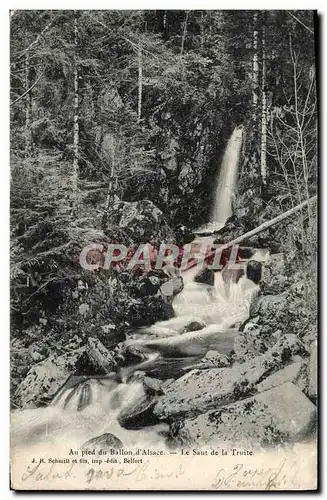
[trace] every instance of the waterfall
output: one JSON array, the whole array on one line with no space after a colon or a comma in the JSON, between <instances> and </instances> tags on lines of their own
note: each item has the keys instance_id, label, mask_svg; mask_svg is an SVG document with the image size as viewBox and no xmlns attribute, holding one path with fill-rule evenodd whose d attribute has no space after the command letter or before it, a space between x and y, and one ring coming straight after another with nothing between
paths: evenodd
<instances>
[{"instance_id":1,"label":"waterfall","mask_svg":"<svg viewBox=\"0 0 327 500\"><path fill-rule=\"evenodd\" d=\"M211 222L223 225L232 213L232 199L235 192L237 182L238 166L239 157L242 143L243 130L243 126L237 126L234 130L227 144L224 154L218 179L213 209L211 218Z\"/></svg>"},{"instance_id":2,"label":"waterfall","mask_svg":"<svg viewBox=\"0 0 327 500\"><path fill-rule=\"evenodd\" d=\"M14 412L12 421L13 445L17 445L18 454L21 444L35 445L40 443L49 445L49 449L53 454L53 446L63 442L79 446L86 440L110 432L130 446L143 444L157 446L165 446L165 440L156 425L132 431L120 427L118 416L122 410L133 403L137 403L146 394L143 385L130 377L138 370L164 380L172 377L178 378L195 364L210 350L228 354L233 348L238 325L248 317L251 300L260 288L244 275L227 277L223 272L215 272L214 285L195 282L194 277L199 270L196 265L183 273L184 290L174 298L173 305L175 317L138 330L131 334L125 343L144 352L146 360L136 365L126 367L121 372L122 384L109 375L102 377L91 377L70 386L65 384L49 407ZM237 127L229 139L223 159L219 177L211 224L221 227L231 213L232 196L237 182L237 168L242 140L243 128ZM195 242L212 247L214 240L214 236L196 238ZM192 323L191 332L186 326ZM259 254L257 260L263 260ZM194 330L194 325L199 328Z\"/></svg>"}]
</instances>

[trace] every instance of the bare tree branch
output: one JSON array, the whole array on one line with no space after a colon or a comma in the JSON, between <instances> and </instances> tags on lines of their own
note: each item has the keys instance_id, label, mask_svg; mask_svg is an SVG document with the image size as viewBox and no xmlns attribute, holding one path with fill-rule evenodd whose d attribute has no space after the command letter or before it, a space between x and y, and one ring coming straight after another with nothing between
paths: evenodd
<instances>
[{"instance_id":1,"label":"bare tree branch","mask_svg":"<svg viewBox=\"0 0 327 500\"><path fill-rule=\"evenodd\" d=\"M302 21L289 11L286 11L289 15L293 17L296 21L309 31L310 33L314 34L314 31L312 30L302 22Z\"/></svg>"},{"instance_id":2,"label":"bare tree branch","mask_svg":"<svg viewBox=\"0 0 327 500\"><path fill-rule=\"evenodd\" d=\"M20 96L14 101L10 103L10 107L11 106L16 103L27 95L35 86L40 80L43 75L43 73L41 73L29 89L27 90Z\"/></svg>"}]
</instances>

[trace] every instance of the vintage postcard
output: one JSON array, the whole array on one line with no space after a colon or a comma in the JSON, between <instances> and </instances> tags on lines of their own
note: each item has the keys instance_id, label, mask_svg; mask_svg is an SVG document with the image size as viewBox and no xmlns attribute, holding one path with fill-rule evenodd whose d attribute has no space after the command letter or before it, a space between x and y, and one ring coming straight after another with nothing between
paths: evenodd
<instances>
[{"instance_id":1,"label":"vintage postcard","mask_svg":"<svg viewBox=\"0 0 327 500\"><path fill-rule=\"evenodd\" d=\"M10 458L11 488L15 490L184 490L225 491L317 490L317 463L317 329L317 190L318 166L316 46L319 15L312 10L10 10L11 271L11 439Z\"/></svg>"}]
</instances>

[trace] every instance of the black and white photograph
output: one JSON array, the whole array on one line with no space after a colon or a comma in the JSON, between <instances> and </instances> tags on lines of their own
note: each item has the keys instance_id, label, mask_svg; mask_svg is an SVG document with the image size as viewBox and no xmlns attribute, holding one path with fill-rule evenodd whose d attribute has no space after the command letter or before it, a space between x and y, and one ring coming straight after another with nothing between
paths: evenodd
<instances>
[{"instance_id":1,"label":"black and white photograph","mask_svg":"<svg viewBox=\"0 0 327 500\"><path fill-rule=\"evenodd\" d=\"M9 10L10 37L10 486L12 490L219 491L311 491L317 489L318 352L318 221L319 217L318 74L319 14L312 10L119 10L111 10Z\"/></svg>"}]
</instances>

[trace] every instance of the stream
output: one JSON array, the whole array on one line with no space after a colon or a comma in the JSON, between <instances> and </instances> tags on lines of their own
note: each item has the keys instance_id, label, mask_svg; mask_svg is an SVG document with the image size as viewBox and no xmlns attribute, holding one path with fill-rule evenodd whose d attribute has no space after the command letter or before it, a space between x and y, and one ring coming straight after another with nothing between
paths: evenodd
<instances>
[{"instance_id":1,"label":"stream","mask_svg":"<svg viewBox=\"0 0 327 500\"><path fill-rule=\"evenodd\" d=\"M184 289L174 298L173 305L175 317L135 331L126 341L127 345L133 346L145 351L147 358L145 362L122 370L121 382L113 375L90 378L73 387L65 386L57 395L49 406L44 408L19 410L12 412L12 436L11 443L14 453L23 447L37 448L41 444L44 451L48 445L50 450L62 445L79 447L88 440L106 433L112 433L128 447L140 445L164 447L168 424L160 424L135 430L127 430L121 427L117 419L120 412L140 399L144 393L143 385L132 376L135 371L144 371L148 374L163 379L175 378L188 370L210 350L216 350L224 354L230 354L239 325L248 317L251 301L258 291L258 286L246 277L246 263L243 263L244 273L241 277L234 272L228 273L224 270L215 272L214 286L195 282L194 277L200 271L196 265L183 273ZM232 198L237 178L237 167L242 139L242 129L236 127L227 145L217 185L217 194L212 219L208 225L209 229L222 227L223 223L230 214ZM212 235L195 239L199 243L211 245L215 239ZM194 331L185 331L185 327L192 322L200 324L201 328ZM265 260L266 254L259 251L250 258L256 260Z\"/></svg>"}]
</instances>

